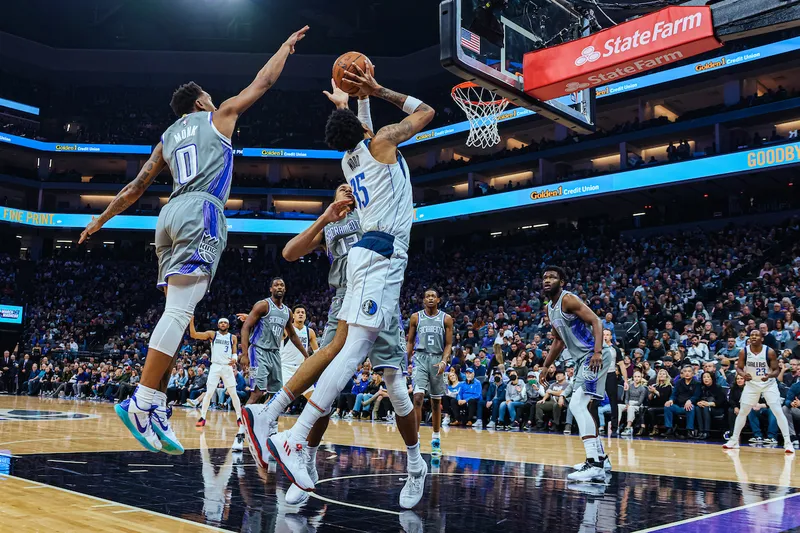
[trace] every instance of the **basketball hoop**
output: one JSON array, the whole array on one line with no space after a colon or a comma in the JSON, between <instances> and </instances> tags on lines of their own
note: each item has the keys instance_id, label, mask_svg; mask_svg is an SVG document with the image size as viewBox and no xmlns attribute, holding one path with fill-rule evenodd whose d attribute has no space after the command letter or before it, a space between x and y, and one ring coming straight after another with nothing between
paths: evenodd
<instances>
[{"instance_id":1,"label":"basketball hoop","mask_svg":"<svg viewBox=\"0 0 800 533\"><path fill-rule=\"evenodd\" d=\"M498 131L497 116L504 111L509 102L506 98L499 98L495 92L472 82L464 82L453 87L451 94L452 98L467 115L470 125L470 133L465 145L472 147L487 148L498 144L501 140Z\"/></svg>"}]
</instances>

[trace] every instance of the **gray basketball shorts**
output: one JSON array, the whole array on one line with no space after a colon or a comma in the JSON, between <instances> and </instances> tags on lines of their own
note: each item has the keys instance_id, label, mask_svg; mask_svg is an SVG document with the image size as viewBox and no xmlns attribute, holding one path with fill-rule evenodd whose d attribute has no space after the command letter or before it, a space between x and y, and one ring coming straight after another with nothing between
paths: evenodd
<instances>
[{"instance_id":1,"label":"gray basketball shorts","mask_svg":"<svg viewBox=\"0 0 800 533\"><path fill-rule=\"evenodd\" d=\"M405 343L405 335L399 320L399 309L392 316L388 328L380 331L375 343L370 351L369 358L374 368L393 368L405 371L407 367ZM336 318L341 310L345 289L339 289L333 298L329 309L327 322L322 337L321 347L330 343L335 336L340 321Z\"/></svg>"},{"instance_id":2,"label":"gray basketball shorts","mask_svg":"<svg viewBox=\"0 0 800 533\"><path fill-rule=\"evenodd\" d=\"M445 388L444 375L438 373L439 369L437 365L442 361L442 356L433 356L422 353L414 355L413 381L414 385L414 393L429 393L431 398L441 398L445 392Z\"/></svg>"},{"instance_id":3,"label":"gray basketball shorts","mask_svg":"<svg viewBox=\"0 0 800 533\"><path fill-rule=\"evenodd\" d=\"M273 350L265 349L254 345L250 345L249 350L249 356L251 369L255 369L255 375L254 384L259 390L271 393L278 393L283 386L282 373L282 366L280 356L280 350L277 349Z\"/></svg>"},{"instance_id":4,"label":"gray basketball shorts","mask_svg":"<svg viewBox=\"0 0 800 533\"><path fill-rule=\"evenodd\" d=\"M157 286L162 287L167 286L167 279L173 275L208 275L212 280L227 242L227 222L222 209L214 196L200 192L189 192L181 195L169 201L159 215L156 227L155 243L159 266Z\"/></svg>"},{"instance_id":5,"label":"gray basketball shorts","mask_svg":"<svg viewBox=\"0 0 800 533\"><path fill-rule=\"evenodd\" d=\"M608 373L614 371L614 365L616 357L614 351L610 349L604 349L602 356L602 364L600 370L597 372L592 371L589 367L591 356L588 356L576 361L576 372L572 390L583 388L584 392L591 397L602 400L606 392L606 382Z\"/></svg>"}]
</instances>

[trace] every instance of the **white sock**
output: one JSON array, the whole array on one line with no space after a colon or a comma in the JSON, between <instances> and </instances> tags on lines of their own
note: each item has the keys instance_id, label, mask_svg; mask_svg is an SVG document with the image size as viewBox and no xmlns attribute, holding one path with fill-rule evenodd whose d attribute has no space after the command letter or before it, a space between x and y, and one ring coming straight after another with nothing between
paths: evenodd
<instances>
[{"instance_id":1,"label":"white sock","mask_svg":"<svg viewBox=\"0 0 800 533\"><path fill-rule=\"evenodd\" d=\"M408 472L417 472L421 470L421 466L422 458L420 452L420 445L418 441L415 445L411 446L407 446L408 460Z\"/></svg>"},{"instance_id":2,"label":"white sock","mask_svg":"<svg viewBox=\"0 0 800 533\"><path fill-rule=\"evenodd\" d=\"M294 397L288 393L286 388L284 386L269 402L267 408L267 415L270 420L277 420L279 417L294 400Z\"/></svg>"},{"instance_id":3,"label":"white sock","mask_svg":"<svg viewBox=\"0 0 800 533\"><path fill-rule=\"evenodd\" d=\"M155 390L139 384L133 394L136 407L143 410L149 409L154 403L154 398Z\"/></svg>"},{"instance_id":4,"label":"white sock","mask_svg":"<svg viewBox=\"0 0 800 533\"><path fill-rule=\"evenodd\" d=\"M166 393L158 390L154 392L153 398L154 403L160 407L166 407L167 401L167 397Z\"/></svg>"},{"instance_id":5,"label":"white sock","mask_svg":"<svg viewBox=\"0 0 800 533\"><path fill-rule=\"evenodd\" d=\"M432 435L432 439L440 439L440 432L433 432Z\"/></svg>"},{"instance_id":6,"label":"white sock","mask_svg":"<svg viewBox=\"0 0 800 533\"><path fill-rule=\"evenodd\" d=\"M606 456L603 445L602 444L602 439L598 436L595 441L595 444L597 449L598 459L600 458L604 458Z\"/></svg>"},{"instance_id":7,"label":"white sock","mask_svg":"<svg viewBox=\"0 0 800 533\"><path fill-rule=\"evenodd\" d=\"M309 458L312 464L314 464L315 463L318 449L318 446L313 447L309 446L307 448L309 456Z\"/></svg>"},{"instance_id":8,"label":"white sock","mask_svg":"<svg viewBox=\"0 0 800 533\"><path fill-rule=\"evenodd\" d=\"M587 459L594 462L598 462L599 458L598 459L597 438L591 438L583 439L583 443L585 450Z\"/></svg>"}]
</instances>

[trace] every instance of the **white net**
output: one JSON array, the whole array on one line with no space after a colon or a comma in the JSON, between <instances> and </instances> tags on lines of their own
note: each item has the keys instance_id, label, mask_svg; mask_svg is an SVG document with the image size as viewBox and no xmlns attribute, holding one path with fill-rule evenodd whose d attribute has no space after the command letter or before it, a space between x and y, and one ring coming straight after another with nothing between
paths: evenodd
<instances>
[{"instance_id":1,"label":"white net","mask_svg":"<svg viewBox=\"0 0 800 533\"><path fill-rule=\"evenodd\" d=\"M503 112L509 103L507 99L498 97L494 91L472 83L463 83L453 88L451 95L453 99L466 114L470 124L470 133L466 142L468 147L488 148L499 143L501 139L498 132L497 119L499 114Z\"/></svg>"}]
</instances>

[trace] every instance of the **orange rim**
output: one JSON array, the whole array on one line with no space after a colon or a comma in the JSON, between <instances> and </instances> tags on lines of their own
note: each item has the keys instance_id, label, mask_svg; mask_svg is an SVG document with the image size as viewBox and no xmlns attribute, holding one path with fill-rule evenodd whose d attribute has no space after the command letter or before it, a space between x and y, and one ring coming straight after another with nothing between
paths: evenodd
<instances>
[{"instance_id":1,"label":"orange rim","mask_svg":"<svg viewBox=\"0 0 800 533\"><path fill-rule=\"evenodd\" d=\"M483 106L500 105L508 100L505 98L501 98L489 101L478 101L468 100L463 98L457 94L458 90L482 87L473 82L467 81L454 86L451 91L451 95L453 99L463 103L475 106Z\"/></svg>"}]
</instances>

